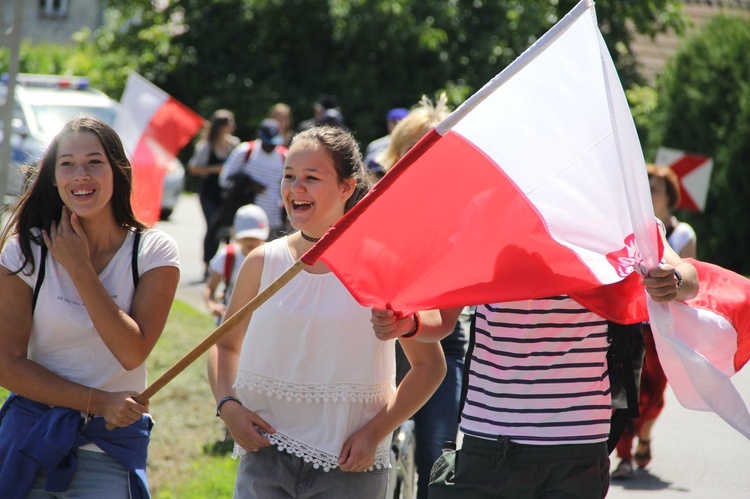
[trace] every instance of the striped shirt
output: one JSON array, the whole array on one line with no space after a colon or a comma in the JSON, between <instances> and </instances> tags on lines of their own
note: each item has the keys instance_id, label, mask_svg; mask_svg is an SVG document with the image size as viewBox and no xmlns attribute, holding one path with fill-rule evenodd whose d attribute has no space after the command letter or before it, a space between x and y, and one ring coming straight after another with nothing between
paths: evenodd
<instances>
[{"instance_id":1,"label":"striped shirt","mask_svg":"<svg viewBox=\"0 0 750 499\"><path fill-rule=\"evenodd\" d=\"M219 179L220 186L225 189L229 188L231 184L231 177L240 172L250 175L253 179L266 187L262 192L256 195L254 203L259 206L265 211L272 229L282 228L282 213L283 207L280 190L285 158L278 146L270 153L263 151L261 140L256 140L251 154L248 161L244 161L251 142L244 142L234 149L223 166Z\"/></svg>"},{"instance_id":2,"label":"striped shirt","mask_svg":"<svg viewBox=\"0 0 750 499\"><path fill-rule=\"evenodd\" d=\"M610 389L606 358L608 347L607 320L589 311L566 295L552 298L479 306L476 313L475 342L470 352L468 388L462 414L460 429L467 435L490 439L506 436L519 443L545 445L600 442L606 440L609 432L611 409Z\"/></svg>"}]
</instances>

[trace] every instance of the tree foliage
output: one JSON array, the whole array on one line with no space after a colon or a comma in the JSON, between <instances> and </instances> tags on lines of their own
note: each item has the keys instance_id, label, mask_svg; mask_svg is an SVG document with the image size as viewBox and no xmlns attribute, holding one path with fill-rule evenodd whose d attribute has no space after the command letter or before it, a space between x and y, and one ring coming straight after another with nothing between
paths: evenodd
<instances>
[{"instance_id":1,"label":"tree foliage","mask_svg":"<svg viewBox=\"0 0 750 499\"><path fill-rule=\"evenodd\" d=\"M700 215L685 213L684 218L695 227L698 236L699 258L745 274L750 274L750 264L746 257L750 252L750 219L747 215L746 193L750 191L750 64L747 51L750 46L750 19L722 16L717 16L710 21L707 26L684 43L678 52L669 62L658 85L659 101L650 143L704 154L714 157L714 167L705 211Z\"/></svg>"},{"instance_id":2,"label":"tree foliage","mask_svg":"<svg viewBox=\"0 0 750 499\"><path fill-rule=\"evenodd\" d=\"M431 96L446 90L453 105L457 105L505 67L577 3L573 0L173 0L154 8L150 0L110 0L106 26L89 41L99 60L98 82L113 95L120 95L128 70L136 70L205 116L220 106L236 111L240 135L247 138L271 105L279 100L291 104L297 122L310 116L315 98L324 92L337 95L347 122L363 143L384 133L384 113L393 106L411 107L424 94ZM645 33L657 33L669 27L680 29L682 24L678 0L598 0L598 19L626 85L639 80L630 51L630 24Z\"/></svg>"}]
</instances>

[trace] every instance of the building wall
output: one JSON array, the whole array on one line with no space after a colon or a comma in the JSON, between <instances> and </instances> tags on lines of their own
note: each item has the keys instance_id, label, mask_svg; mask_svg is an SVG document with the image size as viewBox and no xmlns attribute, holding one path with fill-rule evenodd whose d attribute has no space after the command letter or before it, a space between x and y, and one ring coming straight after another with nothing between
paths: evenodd
<instances>
[{"instance_id":1,"label":"building wall","mask_svg":"<svg viewBox=\"0 0 750 499\"><path fill-rule=\"evenodd\" d=\"M682 37L678 36L673 33L660 34L653 39L647 36L639 35L635 36L632 48L641 67L641 71L648 82L653 83L655 79L661 72L667 59L676 52L684 37L689 36L705 25L709 18L718 14L745 16L750 15L750 0L686 0L684 10L690 21L690 25Z\"/></svg>"},{"instance_id":2,"label":"building wall","mask_svg":"<svg viewBox=\"0 0 750 499\"><path fill-rule=\"evenodd\" d=\"M44 0L49 4L66 5L66 9L58 15L53 12L49 15L43 11L40 0L25 0L24 5L24 10L22 30L22 36L24 40L65 44L73 42L71 36L85 26L93 30L102 25L104 8L100 0L56 0Z\"/></svg>"}]
</instances>

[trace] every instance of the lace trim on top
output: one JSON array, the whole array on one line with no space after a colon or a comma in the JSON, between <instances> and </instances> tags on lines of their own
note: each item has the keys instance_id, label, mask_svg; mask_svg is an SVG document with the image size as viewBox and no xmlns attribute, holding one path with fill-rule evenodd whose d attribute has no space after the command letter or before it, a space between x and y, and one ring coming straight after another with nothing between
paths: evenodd
<instances>
[{"instance_id":1,"label":"lace trim on top","mask_svg":"<svg viewBox=\"0 0 750 499\"><path fill-rule=\"evenodd\" d=\"M322 468L325 473L338 467L338 456L333 455L316 449L280 433L270 434L262 430L258 429L259 433L269 440L272 444L276 445L279 451L283 451L301 458L306 462L311 463L315 469ZM389 460L389 449L377 450L373 465L367 470L370 471L377 469L386 469L391 467ZM236 459L247 454L246 450L235 443L232 458Z\"/></svg>"},{"instance_id":2,"label":"lace trim on top","mask_svg":"<svg viewBox=\"0 0 750 499\"><path fill-rule=\"evenodd\" d=\"M387 401L392 395L393 389L389 383L383 383L376 385L367 385L352 383L306 384L287 382L257 374L239 371L234 387L255 390L259 393L264 393L269 397L274 396L278 399L286 398L287 401L305 402L350 402L370 403L378 401Z\"/></svg>"}]
</instances>

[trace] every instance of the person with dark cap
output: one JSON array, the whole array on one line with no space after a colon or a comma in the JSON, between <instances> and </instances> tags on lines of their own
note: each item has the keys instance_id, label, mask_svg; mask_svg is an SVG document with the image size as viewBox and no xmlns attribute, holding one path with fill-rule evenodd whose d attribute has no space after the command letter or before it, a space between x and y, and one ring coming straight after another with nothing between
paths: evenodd
<instances>
[{"instance_id":1,"label":"person with dark cap","mask_svg":"<svg viewBox=\"0 0 750 499\"><path fill-rule=\"evenodd\" d=\"M366 148L364 156L365 163L369 170L375 172L382 170L381 166L375 160L376 156L387 149L391 140L391 133L396 125L410 112L405 108L394 108L389 110L386 116L386 120L387 134L369 143Z\"/></svg>"},{"instance_id":2,"label":"person with dark cap","mask_svg":"<svg viewBox=\"0 0 750 499\"><path fill-rule=\"evenodd\" d=\"M283 209L281 200L280 187L287 150L284 146L279 124L276 120L268 118L263 120L258 127L256 140L243 143L233 150L226 162L219 178L219 185L230 192L237 181L241 181L254 187L254 199L250 201L246 200L242 204L252 202L262 208L268 217L270 229L269 240L275 239L284 232L285 223L282 214ZM230 224L233 213L230 218Z\"/></svg>"},{"instance_id":3,"label":"person with dark cap","mask_svg":"<svg viewBox=\"0 0 750 499\"><path fill-rule=\"evenodd\" d=\"M301 122L297 130L299 132L307 129L311 127L322 123L337 126L343 126L343 116L339 108L336 96L328 94L322 94L313 105L313 117Z\"/></svg>"}]
</instances>

